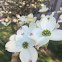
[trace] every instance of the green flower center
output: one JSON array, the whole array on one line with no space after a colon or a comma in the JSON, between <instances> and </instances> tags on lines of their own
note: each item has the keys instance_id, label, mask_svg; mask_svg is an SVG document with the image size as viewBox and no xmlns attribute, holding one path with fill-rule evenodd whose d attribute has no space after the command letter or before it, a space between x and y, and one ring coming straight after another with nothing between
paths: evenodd
<instances>
[{"instance_id":1,"label":"green flower center","mask_svg":"<svg viewBox=\"0 0 62 62\"><path fill-rule=\"evenodd\" d=\"M44 30L42 33L43 36L51 36L51 32L48 30Z\"/></svg>"},{"instance_id":2,"label":"green flower center","mask_svg":"<svg viewBox=\"0 0 62 62\"><path fill-rule=\"evenodd\" d=\"M49 16L47 19L50 20Z\"/></svg>"},{"instance_id":3,"label":"green flower center","mask_svg":"<svg viewBox=\"0 0 62 62\"><path fill-rule=\"evenodd\" d=\"M28 42L24 42L22 45L24 49L25 47L25 49L28 48Z\"/></svg>"}]
</instances>

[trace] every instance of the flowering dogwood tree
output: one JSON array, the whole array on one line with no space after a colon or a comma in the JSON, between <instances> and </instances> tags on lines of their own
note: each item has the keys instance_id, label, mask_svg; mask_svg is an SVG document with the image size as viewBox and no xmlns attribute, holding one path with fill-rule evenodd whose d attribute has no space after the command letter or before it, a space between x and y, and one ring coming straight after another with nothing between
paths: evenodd
<instances>
[{"instance_id":1,"label":"flowering dogwood tree","mask_svg":"<svg viewBox=\"0 0 62 62\"><path fill-rule=\"evenodd\" d=\"M33 14L33 13L28 14L30 15L23 15L21 16L20 14L16 14L15 17L10 18L8 14L7 17L8 18L2 18L0 21L0 22L6 26L7 26L12 22L18 23L17 24L19 28L18 28L16 33L10 36L9 41L6 43L5 48L6 50L13 53L14 52L19 52L19 57L22 62L37 62L38 55L37 48L40 49L38 48L48 43L50 41L48 40L53 40L58 41L62 40L62 30L58 29L59 27L59 23L55 21L57 20L54 18L54 14L56 13L60 13L62 11L60 8L60 11L56 12L52 12L52 14L51 15L47 15L43 14L39 17L41 17L40 20L37 20L37 16L36 18ZM47 7L45 6L47 5L41 4L41 10L40 8L38 12L42 13L46 13L44 12L48 11L49 8ZM9 14L12 12L5 12ZM60 17L61 19L61 16Z\"/></svg>"}]
</instances>

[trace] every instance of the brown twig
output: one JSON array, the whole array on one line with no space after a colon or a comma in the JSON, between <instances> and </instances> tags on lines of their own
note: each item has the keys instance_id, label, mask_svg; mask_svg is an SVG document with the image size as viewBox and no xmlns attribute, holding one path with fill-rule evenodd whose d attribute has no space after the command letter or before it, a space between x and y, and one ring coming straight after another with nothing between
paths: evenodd
<instances>
[{"instance_id":1,"label":"brown twig","mask_svg":"<svg viewBox=\"0 0 62 62\"><path fill-rule=\"evenodd\" d=\"M19 53L13 53L12 56L11 62L18 62L18 57Z\"/></svg>"},{"instance_id":2,"label":"brown twig","mask_svg":"<svg viewBox=\"0 0 62 62\"><path fill-rule=\"evenodd\" d=\"M3 0L3 2L1 4L4 11L6 12L6 9L4 5L4 4L6 1L7 0ZM6 13L7 17L8 17L10 16Z\"/></svg>"}]
</instances>

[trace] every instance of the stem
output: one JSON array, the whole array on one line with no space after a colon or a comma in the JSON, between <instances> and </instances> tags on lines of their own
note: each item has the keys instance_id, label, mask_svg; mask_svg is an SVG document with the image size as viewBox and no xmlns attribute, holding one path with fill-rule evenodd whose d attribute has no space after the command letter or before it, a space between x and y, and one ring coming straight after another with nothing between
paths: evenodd
<instances>
[{"instance_id":1,"label":"stem","mask_svg":"<svg viewBox=\"0 0 62 62\"><path fill-rule=\"evenodd\" d=\"M3 0L3 2L1 4L4 11L6 12L6 10L5 5L4 7L4 3L7 1L5 0ZM6 13L6 14L8 18L9 15Z\"/></svg>"},{"instance_id":2,"label":"stem","mask_svg":"<svg viewBox=\"0 0 62 62\"><path fill-rule=\"evenodd\" d=\"M16 32L15 31L13 24L11 24L11 25L12 32Z\"/></svg>"},{"instance_id":3,"label":"stem","mask_svg":"<svg viewBox=\"0 0 62 62\"><path fill-rule=\"evenodd\" d=\"M18 62L18 57L19 53L13 53L12 56L11 62Z\"/></svg>"}]
</instances>

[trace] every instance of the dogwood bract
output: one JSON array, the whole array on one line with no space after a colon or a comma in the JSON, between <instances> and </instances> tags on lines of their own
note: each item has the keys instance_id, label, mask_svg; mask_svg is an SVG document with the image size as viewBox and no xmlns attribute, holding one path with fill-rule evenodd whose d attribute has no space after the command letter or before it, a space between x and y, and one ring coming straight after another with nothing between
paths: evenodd
<instances>
[{"instance_id":1,"label":"dogwood bract","mask_svg":"<svg viewBox=\"0 0 62 62\"><path fill-rule=\"evenodd\" d=\"M19 23L21 26L27 22L27 20L25 16L23 16L17 15L17 17L19 21Z\"/></svg>"},{"instance_id":2,"label":"dogwood bract","mask_svg":"<svg viewBox=\"0 0 62 62\"><path fill-rule=\"evenodd\" d=\"M27 18L27 23L32 23L30 22L36 21L36 17L34 17L34 15L32 13L28 15Z\"/></svg>"},{"instance_id":3,"label":"dogwood bract","mask_svg":"<svg viewBox=\"0 0 62 62\"><path fill-rule=\"evenodd\" d=\"M50 16L47 15L47 16L45 16L37 23L37 26L39 27L34 29L34 30L33 29L29 37L32 39L36 41L36 45L38 45L39 47L45 44L48 43L49 40L59 41L62 40L62 30L56 28L56 24L58 24L56 23L56 19L54 17L50 15ZM56 29L55 28L56 28ZM32 35L31 34L32 34Z\"/></svg>"},{"instance_id":4,"label":"dogwood bract","mask_svg":"<svg viewBox=\"0 0 62 62\"><path fill-rule=\"evenodd\" d=\"M46 6L47 5L41 4L41 10L40 8L39 12L44 12L48 11L49 7L48 9Z\"/></svg>"},{"instance_id":5,"label":"dogwood bract","mask_svg":"<svg viewBox=\"0 0 62 62\"><path fill-rule=\"evenodd\" d=\"M36 62L37 60L38 54L36 50L33 46L34 46L36 42L28 37L30 33L31 29L29 28L27 27L29 26L22 26L17 32L17 36L16 34L12 35L9 39L9 43L8 41L5 46L7 51L12 52L20 52L20 55L19 56L22 62L28 62L30 59L32 62Z\"/></svg>"}]
</instances>

